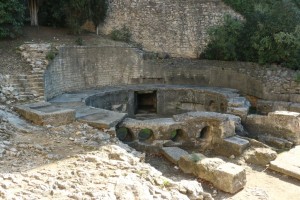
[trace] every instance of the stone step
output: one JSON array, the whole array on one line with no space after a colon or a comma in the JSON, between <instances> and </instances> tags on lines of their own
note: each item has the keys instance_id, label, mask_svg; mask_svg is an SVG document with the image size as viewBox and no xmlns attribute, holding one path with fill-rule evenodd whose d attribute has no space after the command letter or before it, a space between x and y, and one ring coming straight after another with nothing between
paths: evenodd
<instances>
[{"instance_id":1,"label":"stone step","mask_svg":"<svg viewBox=\"0 0 300 200\"><path fill-rule=\"evenodd\" d=\"M126 113L120 113L102 109L90 107L86 106L84 110L82 106L82 108L80 109L76 109L76 116L77 120L83 123L86 123L96 128L103 128L108 129L115 126L124 119L127 115Z\"/></svg>"},{"instance_id":2,"label":"stone step","mask_svg":"<svg viewBox=\"0 0 300 200\"><path fill-rule=\"evenodd\" d=\"M188 152L178 147L163 147L162 149L162 153L168 160L177 165L178 163L178 162L182 156L185 156L189 154Z\"/></svg>"},{"instance_id":3,"label":"stone step","mask_svg":"<svg viewBox=\"0 0 300 200\"><path fill-rule=\"evenodd\" d=\"M210 182L216 187L221 190L229 193L233 194L241 190L246 184L246 170L242 167L232 163L227 163L219 158L207 158L203 155L199 153L194 153L182 156L181 156L178 162L179 164L179 168L186 173L191 173L200 178Z\"/></svg>"},{"instance_id":4,"label":"stone step","mask_svg":"<svg viewBox=\"0 0 300 200\"><path fill-rule=\"evenodd\" d=\"M243 97L235 97L230 99L229 98L228 105L230 107L243 107L248 106L246 105L250 103Z\"/></svg>"},{"instance_id":5,"label":"stone step","mask_svg":"<svg viewBox=\"0 0 300 200\"><path fill-rule=\"evenodd\" d=\"M242 154L244 150L250 146L250 142L248 140L235 136L231 137L230 137L223 139L223 141L214 148L214 151L219 154L225 156L229 157L233 155L236 156L238 156Z\"/></svg>"},{"instance_id":6,"label":"stone step","mask_svg":"<svg viewBox=\"0 0 300 200\"><path fill-rule=\"evenodd\" d=\"M247 117L249 109L249 107L227 107L227 113L230 114L239 116L243 120Z\"/></svg>"},{"instance_id":7,"label":"stone step","mask_svg":"<svg viewBox=\"0 0 300 200\"><path fill-rule=\"evenodd\" d=\"M270 169L279 172L297 179L300 180L300 145L299 145L287 152L284 152L278 155L278 157L273 161L271 161L269 168Z\"/></svg>"},{"instance_id":8,"label":"stone step","mask_svg":"<svg viewBox=\"0 0 300 200\"><path fill-rule=\"evenodd\" d=\"M43 74L31 74L33 75L28 75L27 78L32 79L36 78L40 78L43 79Z\"/></svg>"}]
</instances>

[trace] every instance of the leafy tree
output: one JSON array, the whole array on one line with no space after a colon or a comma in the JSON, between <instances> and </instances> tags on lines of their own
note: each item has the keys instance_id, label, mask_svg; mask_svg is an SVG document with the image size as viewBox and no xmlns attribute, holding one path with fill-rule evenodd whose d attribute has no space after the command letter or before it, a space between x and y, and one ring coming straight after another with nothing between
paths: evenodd
<instances>
[{"instance_id":1,"label":"leafy tree","mask_svg":"<svg viewBox=\"0 0 300 200\"><path fill-rule=\"evenodd\" d=\"M39 8L38 19L39 17L39 23L42 25L47 26L60 27L64 27L66 24L65 4L65 1L57 0L53 0L49 1L43 1Z\"/></svg>"},{"instance_id":2,"label":"leafy tree","mask_svg":"<svg viewBox=\"0 0 300 200\"><path fill-rule=\"evenodd\" d=\"M65 5L66 18L68 27L70 27L73 34L80 34L82 30L81 31L81 27L88 18L89 15L88 10L88 1L84 0L67 0L68 4L67 2Z\"/></svg>"},{"instance_id":3,"label":"leafy tree","mask_svg":"<svg viewBox=\"0 0 300 200\"><path fill-rule=\"evenodd\" d=\"M25 9L22 0L8 0L10 1L4 0L0 0L0 38L4 38L9 37L13 38L15 37L21 33L21 29L23 25L24 17L24 11Z\"/></svg>"},{"instance_id":4,"label":"leafy tree","mask_svg":"<svg viewBox=\"0 0 300 200\"><path fill-rule=\"evenodd\" d=\"M300 46L299 42L300 28L300 15L299 0L224 0L224 2L231 6L235 10L244 16L244 20L240 20L240 29L236 29L236 27L232 26L233 22L225 19L224 25L213 29L210 33L211 41L202 55L202 58L228 60L236 60L257 62L262 64L271 63L275 63L295 69L300 69ZM227 48L221 48L220 45L226 45Z\"/></svg>"},{"instance_id":5,"label":"leafy tree","mask_svg":"<svg viewBox=\"0 0 300 200\"><path fill-rule=\"evenodd\" d=\"M43 0L27 0L28 4L29 11L30 13L30 17L31 25L34 26L38 26L38 13L40 4L42 4Z\"/></svg>"},{"instance_id":6,"label":"leafy tree","mask_svg":"<svg viewBox=\"0 0 300 200\"><path fill-rule=\"evenodd\" d=\"M89 0L89 11L90 15L89 17L92 21L96 27L96 32L98 36L98 27L101 22L103 22L106 16L107 6L107 0Z\"/></svg>"}]
</instances>

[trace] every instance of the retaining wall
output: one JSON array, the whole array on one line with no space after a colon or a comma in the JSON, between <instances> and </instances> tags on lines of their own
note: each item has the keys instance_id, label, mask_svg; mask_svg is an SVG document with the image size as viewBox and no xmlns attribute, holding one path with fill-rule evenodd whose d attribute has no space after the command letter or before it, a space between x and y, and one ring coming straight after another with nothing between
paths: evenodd
<instances>
[{"instance_id":1,"label":"retaining wall","mask_svg":"<svg viewBox=\"0 0 300 200\"><path fill-rule=\"evenodd\" d=\"M132 35L132 39L136 42L142 44L145 50L157 52L166 52L175 57L197 57L204 49L207 43L207 30L213 26L222 23L223 17L226 13L238 16L231 8L227 6L220 0L136 0L110 0L109 3L108 15L104 24L101 30L108 35L113 29L120 29L124 26L127 27Z\"/></svg>"},{"instance_id":2,"label":"retaining wall","mask_svg":"<svg viewBox=\"0 0 300 200\"><path fill-rule=\"evenodd\" d=\"M254 97L253 99L261 99L275 101L281 101L300 102L300 84L296 82L296 72L291 70L274 66L264 67L257 64L238 62L229 62L186 59L145 59L142 52L133 48L117 47L64 47L60 49L59 54L52 63L48 67L45 72L45 95L47 100L57 95L67 92L106 86L136 84L175 84L204 86L215 87L223 87L237 89L244 95L249 95Z\"/></svg>"}]
</instances>

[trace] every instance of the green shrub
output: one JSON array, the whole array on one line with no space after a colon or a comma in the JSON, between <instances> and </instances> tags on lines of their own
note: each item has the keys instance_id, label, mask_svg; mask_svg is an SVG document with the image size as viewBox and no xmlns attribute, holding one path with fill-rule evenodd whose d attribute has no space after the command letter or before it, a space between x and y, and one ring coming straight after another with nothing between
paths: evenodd
<instances>
[{"instance_id":1,"label":"green shrub","mask_svg":"<svg viewBox=\"0 0 300 200\"><path fill-rule=\"evenodd\" d=\"M202 58L224 60L235 60L257 62L263 64L269 64L274 63L294 69L299 69L300 67L300 13L299 2L295 0L224 0L224 2L231 6L235 10L244 16L244 20L239 21L233 18L225 16L224 25L210 29L209 33L211 40L201 56Z\"/></svg>"},{"instance_id":2,"label":"green shrub","mask_svg":"<svg viewBox=\"0 0 300 200\"><path fill-rule=\"evenodd\" d=\"M75 40L75 44L81 46L83 45L83 39L80 37L79 37Z\"/></svg>"},{"instance_id":3,"label":"green shrub","mask_svg":"<svg viewBox=\"0 0 300 200\"><path fill-rule=\"evenodd\" d=\"M224 25L222 26L213 28L209 30L209 33L211 41L208 45L203 54L203 57L208 59L227 60L238 60L238 44L240 37L240 33L243 28L243 23L237 19L232 17L228 15L226 15L224 21Z\"/></svg>"},{"instance_id":4,"label":"green shrub","mask_svg":"<svg viewBox=\"0 0 300 200\"><path fill-rule=\"evenodd\" d=\"M39 6L39 10L38 14L39 22L40 25L58 27L64 27L66 24L65 4L66 3L65 1L57 0L52 0L50 1L42 1L41 5Z\"/></svg>"},{"instance_id":5,"label":"green shrub","mask_svg":"<svg viewBox=\"0 0 300 200\"><path fill-rule=\"evenodd\" d=\"M111 33L110 34L111 39L117 41L130 42L131 38L131 34L129 29L125 26L124 26L120 29L113 29Z\"/></svg>"},{"instance_id":6,"label":"green shrub","mask_svg":"<svg viewBox=\"0 0 300 200\"><path fill-rule=\"evenodd\" d=\"M6 37L14 38L19 35L21 34L24 20L24 14L25 8L22 0L0 0L0 38L8 38Z\"/></svg>"},{"instance_id":7,"label":"green shrub","mask_svg":"<svg viewBox=\"0 0 300 200\"><path fill-rule=\"evenodd\" d=\"M58 52L54 47L51 47L51 49L46 55L46 59L50 61L53 60L54 60L55 56L59 53Z\"/></svg>"}]
</instances>

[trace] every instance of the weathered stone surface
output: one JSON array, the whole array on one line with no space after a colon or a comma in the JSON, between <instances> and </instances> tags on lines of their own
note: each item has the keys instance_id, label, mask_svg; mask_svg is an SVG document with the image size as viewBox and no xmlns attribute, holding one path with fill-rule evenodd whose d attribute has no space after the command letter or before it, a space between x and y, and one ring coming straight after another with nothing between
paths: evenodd
<instances>
[{"instance_id":1,"label":"weathered stone surface","mask_svg":"<svg viewBox=\"0 0 300 200\"><path fill-rule=\"evenodd\" d=\"M49 103L42 102L42 103L29 104L25 105L16 106L15 108L18 113L26 119L38 125L50 125L57 126L67 124L72 122L75 121L75 110L71 109L64 109L59 107L53 106Z\"/></svg>"},{"instance_id":2,"label":"weathered stone surface","mask_svg":"<svg viewBox=\"0 0 300 200\"><path fill-rule=\"evenodd\" d=\"M271 149L269 148L251 148L245 152L244 157L246 161L246 162L255 164L264 166L270 163L271 161L276 159L277 155L277 153Z\"/></svg>"},{"instance_id":3,"label":"weathered stone surface","mask_svg":"<svg viewBox=\"0 0 300 200\"><path fill-rule=\"evenodd\" d=\"M232 194L237 192L243 188L246 184L246 172L244 168L240 166L230 163L226 163L219 166L218 166L214 173L216 179L213 183L216 187L226 192L232 193Z\"/></svg>"},{"instance_id":4,"label":"weathered stone surface","mask_svg":"<svg viewBox=\"0 0 300 200\"><path fill-rule=\"evenodd\" d=\"M258 139L264 143L269 145L278 149L283 149L287 148L290 149L293 145L293 143L285 139L271 136L269 135L260 135L259 134Z\"/></svg>"},{"instance_id":5,"label":"weathered stone surface","mask_svg":"<svg viewBox=\"0 0 300 200\"><path fill-rule=\"evenodd\" d=\"M216 145L214 149L215 152L221 155L228 156L228 157L232 155L237 156L241 155L246 148L250 145L248 140L243 139L235 136L231 137L230 137L223 139L223 141Z\"/></svg>"},{"instance_id":6,"label":"weathered stone surface","mask_svg":"<svg viewBox=\"0 0 300 200\"><path fill-rule=\"evenodd\" d=\"M194 132L196 131L192 129L199 129L199 124L203 126L204 127L202 128L211 126L214 127L219 127L214 129L215 131L208 133L207 138L208 139L212 140L213 138L217 138L219 139L224 138L235 135L235 122L230 119L227 115L224 115L220 113L210 112L190 112L186 113L177 115L174 115L173 118L176 122L182 122L187 124L191 124L189 127L189 132ZM192 126L193 123L194 124L198 122L198 127Z\"/></svg>"},{"instance_id":7,"label":"weathered stone surface","mask_svg":"<svg viewBox=\"0 0 300 200\"><path fill-rule=\"evenodd\" d=\"M253 115L248 115L245 124L246 128L249 133L250 134L254 136L262 135L266 134L271 136L285 139L295 144L299 144L300 142L300 131L299 133L300 125L300 113L284 111L274 111L276 112L271 112L267 115L269 116Z\"/></svg>"},{"instance_id":8,"label":"weathered stone surface","mask_svg":"<svg viewBox=\"0 0 300 200\"><path fill-rule=\"evenodd\" d=\"M181 157L189 154L188 153L188 152L184 150L177 147L163 147L162 150L162 154L169 160L173 163L177 165L180 158Z\"/></svg>"},{"instance_id":9,"label":"weathered stone surface","mask_svg":"<svg viewBox=\"0 0 300 200\"><path fill-rule=\"evenodd\" d=\"M128 115L125 113L120 113L102 109L94 109L98 111L97 112L89 115L89 114L86 115L79 118L78 117L78 121L89 124L90 125L97 128L104 128L109 129L110 127L114 127L126 117Z\"/></svg>"},{"instance_id":10,"label":"weathered stone surface","mask_svg":"<svg viewBox=\"0 0 300 200\"><path fill-rule=\"evenodd\" d=\"M158 52L166 52L172 56L183 57L191 57L195 58L199 56L206 43L207 31L211 26L216 25L220 23L223 15L227 13L235 14L234 11L227 6L221 1L210 1L206 2L198 1L186 1L184 6L178 2L168 0L162 1L139 1L132 3L115 0L108 5L110 6L107 19L102 27L102 31L107 34L108 34L115 29L121 29L124 25L130 30L132 37L137 43L141 43L147 51Z\"/></svg>"},{"instance_id":11,"label":"weathered stone surface","mask_svg":"<svg viewBox=\"0 0 300 200\"><path fill-rule=\"evenodd\" d=\"M284 152L278 155L276 159L270 163L270 167L269 168L275 171L282 173L300 180L300 146L296 146L296 147L292 149L287 152Z\"/></svg>"},{"instance_id":12,"label":"weathered stone surface","mask_svg":"<svg viewBox=\"0 0 300 200\"><path fill-rule=\"evenodd\" d=\"M206 158L203 154L197 153L192 153L194 154L190 154L182 156L181 156L178 162L178 165L181 170L185 173L195 173L196 169L196 164L197 162L202 160L202 159Z\"/></svg>"},{"instance_id":13,"label":"weathered stone surface","mask_svg":"<svg viewBox=\"0 0 300 200\"><path fill-rule=\"evenodd\" d=\"M214 175L215 170L220 166L220 165L225 163L222 159L216 158L205 158L196 163L196 170L194 173L200 178L204 179L213 183L214 183L216 177Z\"/></svg>"}]
</instances>

